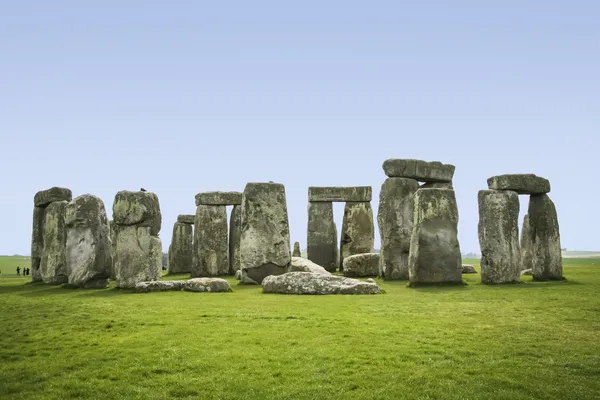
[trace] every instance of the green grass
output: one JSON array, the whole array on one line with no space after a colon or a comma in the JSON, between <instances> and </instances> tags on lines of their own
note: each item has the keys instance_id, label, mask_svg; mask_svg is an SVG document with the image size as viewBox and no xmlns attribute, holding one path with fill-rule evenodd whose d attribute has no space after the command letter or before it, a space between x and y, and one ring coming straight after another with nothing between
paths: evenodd
<instances>
[{"instance_id":1,"label":"green grass","mask_svg":"<svg viewBox=\"0 0 600 400\"><path fill-rule=\"evenodd\" d=\"M30 278L0 276L0 399L166 399L179 398L226 399L513 399L600 399L600 260L565 260L565 282L531 282L531 277L524 277L521 285L481 286L479 275L463 275L468 286L410 289L405 282L382 282L386 294L365 296L300 296L263 294L258 286L240 286L231 278L233 293L200 293L172 292L137 294L114 289L82 290L26 283ZM463 260L476 265L478 260Z\"/></svg>"},{"instance_id":2,"label":"green grass","mask_svg":"<svg viewBox=\"0 0 600 400\"><path fill-rule=\"evenodd\" d=\"M3 277L17 277L16 268L21 267L21 275L24 267L31 267L31 261L30 257L26 256L0 256L0 279Z\"/></svg>"}]
</instances>

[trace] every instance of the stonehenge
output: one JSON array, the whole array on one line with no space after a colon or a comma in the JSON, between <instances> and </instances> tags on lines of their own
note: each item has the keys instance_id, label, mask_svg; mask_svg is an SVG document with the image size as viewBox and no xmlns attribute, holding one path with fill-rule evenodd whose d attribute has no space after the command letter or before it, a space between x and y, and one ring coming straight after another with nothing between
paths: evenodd
<instances>
[{"instance_id":1,"label":"stonehenge","mask_svg":"<svg viewBox=\"0 0 600 400\"><path fill-rule=\"evenodd\" d=\"M292 257L301 257L300 243L299 242L295 242L294 245L293 254L292 252Z\"/></svg>"},{"instance_id":2,"label":"stonehenge","mask_svg":"<svg viewBox=\"0 0 600 400\"><path fill-rule=\"evenodd\" d=\"M344 266L343 273L345 277L362 277L375 276L379 275L380 254L376 253L366 253L362 254L358 254L347 257L344 261Z\"/></svg>"},{"instance_id":3,"label":"stonehenge","mask_svg":"<svg viewBox=\"0 0 600 400\"><path fill-rule=\"evenodd\" d=\"M168 274L188 273L191 272L193 258L193 233L194 215L179 215L176 222L174 224L172 238L168 251Z\"/></svg>"},{"instance_id":4,"label":"stonehenge","mask_svg":"<svg viewBox=\"0 0 600 400\"><path fill-rule=\"evenodd\" d=\"M234 275L241 269L240 256L241 223L241 205L234 205L231 212L229 230L229 240L228 244L229 248L229 274Z\"/></svg>"},{"instance_id":5,"label":"stonehenge","mask_svg":"<svg viewBox=\"0 0 600 400\"><path fill-rule=\"evenodd\" d=\"M67 230L65 224L66 211L68 202L66 200L51 202L46 208L45 213L43 238L44 248L41 259L40 266L41 277L43 282L49 284L59 284L68 282L68 273L66 257Z\"/></svg>"},{"instance_id":6,"label":"stonehenge","mask_svg":"<svg viewBox=\"0 0 600 400\"><path fill-rule=\"evenodd\" d=\"M352 255L372 252L374 244L374 233L373 212L371 207L372 191L371 186L358 186L356 187L309 187L308 194L309 203L308 210L307 245L307 255L308 259L322 266L328 271L333 272L338 268L343 271L343 259ZM345 207L340 239L339 252L337 245L337 230L333 217L333 202L345 202Z\"/></svg>"},{"instance_id":7,"label":"stonehenge","mask_svg":"<svg viewBox=\"0 0 600 400\"><path fill-rule=\"evenodd\" d=\"M532 257L531 264L533 279L537 281L559 280L563 280L562 269L562 256L560 242L560 237L558 219L556 209L554 204L547 194L536 194L530 196L528 214L531 244L531 253Z\"/></svg>"}]
</instances>

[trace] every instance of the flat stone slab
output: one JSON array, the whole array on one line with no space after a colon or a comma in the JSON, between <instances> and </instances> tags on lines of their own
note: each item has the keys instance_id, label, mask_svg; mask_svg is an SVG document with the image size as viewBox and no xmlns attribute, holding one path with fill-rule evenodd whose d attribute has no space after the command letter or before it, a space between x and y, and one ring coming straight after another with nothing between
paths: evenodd
<instances>
[{"instance_id":1,"label":"flat stone slab","mask_svg":"<svg viewBox=\"0 0 600 400\"><path fill-rule=\"evenodd\" d=\"M546 178L539 177L534 174L506 174L491 177L487 181L489 189L496 190L509 190L517 192L519 194L526 194L530 195L535 194L543 194L551 192L550 182Z\"/></svg>"},{"instance_id":2,"label":"flat stone slab","mask_svg":"<svg viewBox=\"0 0 600 400\"><path fill-rule=\"evenodd\" d=\"M310 272L290 272L282 275L274 275L268 276L262 281L263 293L296 294L310 294L315 295L338 294L376 294L380 293L380 288L374 280L368 279L366 282L355 279L332 275L326 275Z\"/></svg>"},{"instance_id":3,"label":"flat stone slab","mask_svg":"<svg viewBox=\"0 0 600 400\"><path fill-rule=\"evenodd\" d=\"M388 177L396 177L411 178L419 181L428 183L441 182L452 182L453 177L455 170L455 166L450 164L446 164L436 161L429 162L421 160L409 159L389 159L384 161L383 166L383 170Z\"/></svg>"},{"instance_id":4,"label":"flat stone slab","mask_svg":"<svg viewBox=\"0 0 600 400\"><path fill-rule=\"evenodd\" d=\"M65 201L70 202L72 199L72 191L67 188L56 187L52 187L49 189L37 192L34 197L34 205L37 207L44 207L53 202L61 201Z\"/></svg>"},{"instance_id":5,"label":"flat stone slab","mask_svg":"<svg viewBox=\"0 0 600 400\"><path fill-rule=\"evenodd\" d=\"M182 215L178 215L177 220L178 223L182 223L192 225L194 224L195 216L194 214L180 214Z\"/></svg>"},{"instance_id":6,"label":"flat stone slab","mask_svg":"<svg viewBox=\"0 0 600 400\"><path fill-rule=\"evenodd\" d=\"M380 253L366 253L364 254L359 254L350 256L344 259L343 272L345 277L358 277L377 276L379 272Z\"/></svg>"},{"instance_id":7,"label":"flat stone slab","mask_svg":"<svg viewBox=\"0 0 600 400\"><path fill-rule=\"evenodd\" d=\"M312 272L324 275L331 275L331 273L321 266L307 259L300 257L293 256L291 259L291 263L290 272Z\"/></svg>"},{"instance_id":8,"label":"flat stone slab","mask_svg":"<svg viewBox=\"0 0 600 400\"><path fill-rule=\"evenodd\" d=\"M229 284L226 280L219 278L204 278L194 278L189 280L185 282L184 289L185 291L194 292L233 292Z\"/></svg>"},{"instance_id":9,"label":"flat stone slab","mask_svg":"<svg viewBox=\"0 0 600 400\"><path fill-rule=\"evenodd\" d=\"M354 187L309 187L308 194L309 202L370 202L372 198L372 186L356 186Z\"/></svg>"},{"instance_id":10,"label":"flat stone slab","mask_svg":"<svg viewBox=\"0 0 600 400\"><path fill-rule=\"evenodd\" d=\"M474 267L473 265L467 264L462 264L462 274L476 274L477 272Z\"/></svg>"},{"instance_id":11,"label":"flat stone slab","mask_svg":"<svg viewBox=\"0 0 600 400\"><path fill-rule=\"evenodd\" d=\"M165 291L181 291L185 285L186 281L149 281L147 282L138 282L134 289L136 293L158 292Z\"/></svg>"},{"instance_id":12,"label":"flat stone slab","mask_svg":"<svg viewBox=\"0 0 600 400\"><path fill-rule=\"evenodd\" d=\"M242 205L242 192L222 192L216 191L214 192L207 192L199 193L195 196L195 200L196 206L203 205Z\"/></svg>"}]
</instances>

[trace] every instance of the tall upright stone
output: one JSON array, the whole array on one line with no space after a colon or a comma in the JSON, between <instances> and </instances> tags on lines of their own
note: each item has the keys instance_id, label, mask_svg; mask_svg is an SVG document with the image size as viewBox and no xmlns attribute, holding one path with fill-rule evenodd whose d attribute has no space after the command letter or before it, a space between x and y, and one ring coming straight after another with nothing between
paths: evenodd
<instances>
[{"instance_id":1,"label":"tall upright stone","mask_svg":"<svg viewBox=\"0 0 600 400\"><path fill-rule=\"evenodd\" d=\"M191 278L218 276L229 274L228 247L228 233L226 205L207 205L201 204L197 206L195 221L195 229L193 246L194 250L193 255L193 264L191 274Z\"/></svg>"},{"instance_id":2,"label":"tall upright stone","mask_svg":"<svg viewBox=\"0 0 600 400\"><path fill-rule=\"evenodd\" d=\"M160 280L162 268L162 244L158 235L161 229L162 221L158 196L151 192L142 192L120 191L116 194L113 206L113 225L115 225L115 255L114 260L117 288L133 288L139 282Z\"/></svg>"},{"instance_id":3,"label":"tall upright stone","mask_svg":"<svg viewBox=\"0 0 600 400\"><path fill-rule=\"evenodd\" d=\"M243 191L242 212L242 225L240 251L240 255L242 270L242 282L248 278L255 282L260 284L265 277L271 275L279 275L287 272L291 261L289 225L285 189L283 184L271 183L248 183Z\"/></svg>"},{"instance_id":4,"label":"tall upright stone","mask_svg":"<svg viewBox=\"0 0 600 400\"><path fill-rule=\"evenodd\" d=\"M110 276L111 256L107 218L103 201L95 196L87 194L73 199L66 207L66 214L65 221L67 229L66 252L66 259L68 274L68 281L70 285L86 288L105 288L108 284Z\"/></svg>"},{"instance_id":5,"label":"tall upright stone","mask_svg":"<svg viewBox=\"0 0 600 400\"><path fill-rule=\"evenodd\" d=\"M462 262L460 248L457 235L458 225L458 209L454 190L427 188L418 190L414 196L414 217L409 256L409 279L411 285L446 283L457 284L462 283Z\"/></svg>"},{"instance_id":6,"label":"tall upright stone","mask_svg":"<svg viewBox=\"0 0 600 400\"><path fill-rule=\"evenodd\" d=\"M68 202L64 200L51 203L45 208L44 237L44 250L41 258L40 271L43 282L49 284L60 284L68 282L68 274L66 262L66 246L67 232L65 224L66 209Z\"/></svg>"},{"instance_id":7,"label":"tall upright stone","mask_svg":"<svg viewBox=\"0 0 600 400\"><path fill-rule=\"evenodd\" d=\"M294 245L294 247L292 255L294 257L301 257L301 253L300 244L299 242L295 242Z\"/></svg>"},{"instance_id":8,"label":"tall upright stone","mask_svg":"<svg viewBox=\"0 0 600 400\"><path fill-rule=\"evenodd\" d=\"M538 281L557 280L563 280L562 269L562 255L561 251L559 226L556 209L554 204L547 194L538 194L536 195L531 195L528 209L530 236L532 240L532 267L533 279Z\"/></svg>"},{"instance_id":9,"label":"tall upright stone","mask_svg":"<svg viewBox=\"0 0 600 400\"><path fill-rule=\"evenodd\" d=\"M116 280L116 268L115 264L116 250L116 235L117 225L110 219L108 224L109 232L109 236L111 248L111 259L110 280Z\"/></svg>"},{"instance_id":10,"label":"tall upright stone","mask_svg":"<svg viewBox=\"0 0 600 400\"><path fill-rule=\"evenodd\" d=\"M339 264L337 228L334 220L333 207L332 202L309 202L308 207L307 251L307 258L311 261L321 266L330 272L334 272L337 268Z\"/></svg>"},{"instance_id":11,"label":"tall upright stone","mask_svg":"<svg viewBox=\"0 0 600 400\"><path fill-rule=\"evenodd\" d=\"M187 273L191 272L193 257L193 225L191 224L179 222L175 222L174 224L171 243L169 247L168 258L168 273L171 274Z\"/></svg>"},{"instance_id":12,"label":"tall upright stone","mask_svg":"<svg viewBox=\"0 0 600 400\"><path fill-rule=\"evenodd\" d=\"M353 255L373 252L374 240L374 230L373 211L369 202L346 202L344 212L342 227L340 249L340 271L343 271L343 262L345 258Z\"/></svg>"},{"instance_id":13,"label":"tall upright stone","mask_svg":"<svg viewBox=\"0 0 600 400\"><path fill-rule=\"evenodd\" d=\"M533 239L531 236L532 233L529 222L529 216L527 213L524 217L521 232L520 244L521 256L521 270L533 269Z\"/></svg>"},{"instance_id":14,"label":"tall upright stone","mask_svg":"<svg viewBox=\"0 0 600 400\"><path fill-rule=\"evenodd\" d=\"M517 192L513 191L481 190L478 195L479 213L478 235L482 255L481 260L481 283L488 284L515 283L520 281L521 257L518 228L519 200Z\"/></svg>"},{"instance_id":15,"label":"tall upright stone","mask_svg":"<svg viewBox=\"0 0 600 400\"><path fill-rule=\"evenodd\" d=\"M241 227L242 213L242 209L241 205L233 205L230 216L229 233L229 275L235 275L237 271L241 269L240 254Z\"/></svg>"},{"instance_id":16,"label":"tall upright stone","mask_svg":"<svg viewBox=\"0 0 600 400\"><path fill-rule=\"evenodd\" d=\"M392 177L385 180L381 187L377 220L381 239L381 247L379 261L379 275L387 280L409 280L408 264L414 212L413 195L419 188L419 183L416 179Z\"/></svg>"}]
</instances>

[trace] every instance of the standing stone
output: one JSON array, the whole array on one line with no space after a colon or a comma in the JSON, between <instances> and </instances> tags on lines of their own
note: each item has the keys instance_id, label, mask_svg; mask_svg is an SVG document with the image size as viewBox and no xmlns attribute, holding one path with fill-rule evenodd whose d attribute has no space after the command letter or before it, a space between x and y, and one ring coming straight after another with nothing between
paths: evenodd
<instances>
[{"instance_id":1,"label":"standing stone","mask_svg":"<svg viewBox=\"0 0 600 400\"><path fill-rule=\"evenodd\" d=\"M381 239L381 248L379 260L379 275L386 280L409 280L408 264L414 212L413 195L419 188L418 181L408 178L387 178L381 187L377 220Z\"/></svg>"},{"instance_id":2,"label":"standing stone","mask_svg":"<svg viewBox=\"0 0 600 400\"><path fill-rule=\"evenodd\" d=\"M529 222L529 216L527 213L524 217L521 233L520 245L521 251L521 270L533 270L533 239L531 236L532 233Z\"/></svg>"},{"instance_id":3,"label":"standing stone","mask_svg":"<svg viewBox=\"0 0 600 400\"><path fill-rule=\"evenodd\" d=\"M337 231L336 225L334 220L333 207L332 202L309 202L308 209L307 249L307 258L311 261L323 267L329 272L333 272L337 269L339 262L338 258Z\"/></svg>"},{"instance_id":4,"label":"standing stone","mask_svg":"<svg viewBox=\"0 0 600 400\"><path fill-rule=\"evenodd\" d=\"M240 256L241 223L242 213L242 209L240 205L234 205L231 211L229 229L229 275L235 275L241 269Z\"/></svg>"},{"instance_id":5,"label":"standing stone","mask_svg":"<svg viewBox=\"0 0 600 400\"><path fill-rule=\"evenodd\" d=\"M531 231L533 260L532 258L532 267L533 279L537 281L558 280L563 280L562 269L562 255L561 251L559 227L556 209L554 204L547 194L541 194L539 195L531 195L530 199L528 212L529 218L529 228Z\"/></svg>"},{"instance_id":6,"label":"standing stone","mask_svg":"<svg viewBox=\"0 0 600 400\"><path fill-rule=\"evenodd\" d=\"M193 226L189 224L179 222L175 222L173 229L172 239L168 254L168 273L171 274L187 273L191 272L193 256Z\"/></svg>"},{"instance_id":7,"label":"standing stone","mask_svg":"<svg viewBox=\"0 0 600 400\"><path fill-rule=\"evenodd\" d=\"M358 254L369 253L373 253L374 239L374 231L373 212L370 203L364 202L347 202L345 206L342 227L340 249L340 271L343 271L343 262L346 257Z\"/></svg>"},{"instance_id":8,"label":"standing stone","mask_svg":"<svg viewBox=\"0 0 600 400\"><path fill-rule=\"evenodd\" d=\"M521 259L518 230L519 202L518 194L513 191L480 190L478 195L479 209L479 219L478 230L481 253L481 283L488 284L514 283L520 281Z\"/></svg>"},{"instance_id":9,"label":"standing stone","mask_svg":"<svg viewBox=\"0 0 600 400\"><path fill-rule=\"evenodd\" d=\"M457 235L458 219L458 209L454 191L447 189L419 189L414 196L414 217L409 256L409 278L411 286L422 284L449 283L462 283L462 262L460 248Z\"/></svg>"},{"instance_id":10,"label":"standing stone","mask_svg":"<svg viewBox=\"0 0 600 400\"><path fill-rule=\"evenodd\" d=\"M108 285L111 264L109 235L106 212L103 201L95 196L87 194L74 199L66 206L66 224L67 228L66 257L69 284L74 286L88 288L104 288Z\"/></svg>"},{"instance_id":11,"label":"standing stone","mask_svg":"<svg viewBox=\"0 0 600 400\"><path fill-rule=\"evenodd\" d=\"M40 270L44 247L44 238L45 208L41 207L34 207L31 249L31 268L32 282L37 282L42 281L41 269Z\"/></svg>"},{"instance_id":12,"label":"standing stone","mask_svg":"<svg viewBox=\"0 0 600 400\"><path fill-rule=\"evenodd\" d=\"M66 244L67 232L65 224L65 215L68 202L65 200L51 203L45 210L44 235L44 249L40 265L40 271L43 282L50 284L61 284L68 282L68 275L66 261Z\"/></svg>"},{"instance_id":13,"label":"standing stone","mask_svg":"<svg viewBox=\"0 0 600 400\"><path fill-rule=\"evenodd\" d=\"M301 257L300 243L299 242L295 242L292 256L295 257Z\"/></svg>"},{"instance_id":14,"label":"standing stone","mask_svg":"<svg viewBox=\"0 0 600 400\"><path fill-rule=\"evenodd\" d=\"M116 235L117 225L110 219L108 224L109 230L109 236L111 247L111 261L110 280L116 280L116 268L115 264L116 252Z\"/></svg>"},{"instance_id":15,"label":"standing stone","mask_svg":"<svg viewBox=\"0 0 600 400\"><path fill-rule=\"evenodd\" d=\"M242 209L242 226L240 250L240 255L242 270L242 282L246 276L260 285L265 276L286 274L291 261L289 225L285 189L284 185L276 183L248 183L244 189Z\"/></svg>"},{"instance_id":16,"label":"standing stone","mask_svg":"<svg viewBox=\"0 0 600 400\"><path fill-rule=\"evenodd\" d=\"M158 197L155 193L149 192L140 192L120 191L116 194L113 206L113 222L118 225L123 226L133 226L142 227L147 226L151 228L150 231L151 235L157 236L161 228L162 220Z\"/></svg>"},{"instance_id":17,"label":"standing stone","mask_svg":"<svg viewBox=\"0 0 600 400\"><path fill-rule=\"evenodd\" d=\"M195 234L193 246L194 250L193 264L191 274L191 278L227 275L229 272L228 249L228 234L226 206L222 205L207 205L199 204L197 208L195 220Z\"/></svg>"}]
</instances>

